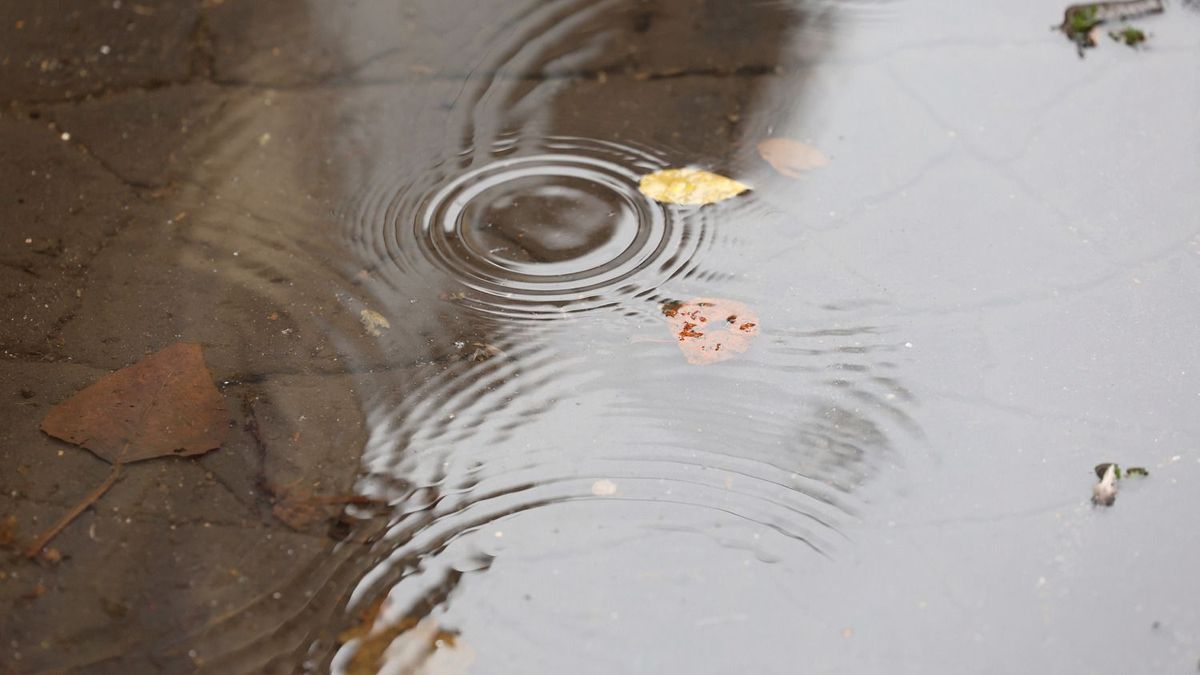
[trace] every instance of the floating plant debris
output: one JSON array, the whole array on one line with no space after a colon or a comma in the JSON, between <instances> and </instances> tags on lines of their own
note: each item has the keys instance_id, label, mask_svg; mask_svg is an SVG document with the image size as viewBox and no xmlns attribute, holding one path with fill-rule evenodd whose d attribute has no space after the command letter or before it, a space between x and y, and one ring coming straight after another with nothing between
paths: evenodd
<instances>
[{"instance_id":1,"label":"floating plant debris","mask_svg":"<svg viewBox=\"0 0 1200 675\"><path fill-rule=\"evenodd\" d=\"M663 313L668 319L672 334L676 336L678 344L689 364L705 365L724 361L746 351L752 339L757 335L759 323L757 315L747 306L737 301L715 298L698 298L680 303L668 303L663 306Z\"/></svg>"},{"instance_id":2,"label":"floating plant debris","mask_svg":"<svg viewBox=\"0 0 1200 675\"><path fill-rule=\"evenodd\" d=\"M1094 466L1094 471L1099 479L1098 483L1094 486L1092 500L1094 504L1106 506L1110 506L1114 503L1118 489L1117 481L1123 478L1138 477L1149 477L1149 471L1143 467L1129 467L1123 471L1116 463L1102 463Z\"/></svg>"},{"instance_id":3,"label":"floating plant debris","mask_svg":"<svg viewBox=\"0 0 1200 675\"><path fill-rule=\"evenodd\" d=\"M1078 45L1081 55L1083 49L1096 46L1095 29L1102 24L1115 21L1123 21L1165 11L1162 0L1125 0L1113 2L1087 3L1072 5L1065 10L1063 22L1057 28ZM1126 29L1136 31L1144 41L1145 36L1138 29Z\"/></svg>"},{"instance_id":4,"label":"floating plant debris","mask_svg":"<svg viewBox=\"0 0 1200 675\"><path fill-rule=\"evenodd\" d=\"M1116 464L1101 464L1096 467L1096 472L1100 476L1100 480L1093 488L1092 502L1097 505L1110 506L1115 502L1117 491L1117 487L1116 483L1119 469Z\"/></svg>"},{"instance_id":5,"label":"floating plant debris","mask_svg":"<svg viewBox=\"0 0 1200 675\"><path fill-rule=\"evenodd\" d=\"M1135 47L1145 42L1147 37L1145 32L1137 28L1131 26L1126 27L1119 31L1110 31L1109 36L1113 39L1126 45L1131 47Z\"/></svg>"},{"instance_id":6,"label":"floating plant debris","mask_svg":"<svg viewBox=\"0 0 1200 675\"><path fill-rule=\"evenodd\" d=\"M601 479L594 482L591 488L591 493L595 496L612 496L618 493L618 487L613 481L606 479Z\"/></svg>"},{"instance_id":7,"label":"floating plant debris","mask_svg":"<svg viewBox=\"0 0 1200 675\"><path fill-rule=\"evenodd\" d=\"M642 177L639 183L639 189L644 195L663 203L685 205L704 205L726 200L750 189L748 185L720 175L694 168L681 168L657 171Z\"/></svg>"},{"instance_id":8,"label":"floating plant debris","mask_svg":"<svg viewBox=\"0 0 1200 675\"><path fill-rule=\"evenodd\" d=\"M505 352L496 346L480 342L472 342L473 351L467 356L467 360L474 362L480 362L489 360L497 356L506 356Z\"/></svg>"},{"instance_id":9,"label":"floating plant debris","mask_svg":"<svg viewBox=\"0 0 1200 675\"><path fill-rule=\"evenodd\" d=\"M374 337L380 337L384 330L390 329L390 323L387 318L378 312L368 309L363 309L360 313L360 320L368 334Z\"/></svg>"},{"instance_id":10,"label":"floating plant debris","mask_svg":"<svg viewBox=\"0 0 1200 675\"><path fill-rule=\"evenodd\" d=\"M825 166L829 161L828 157L818 149L804 143L788 138L767 138L757 144L757 151L761 158L772 166L774 170L783 175L792 178L799 178L808 171Z\"/></svg>"}]
</instances>

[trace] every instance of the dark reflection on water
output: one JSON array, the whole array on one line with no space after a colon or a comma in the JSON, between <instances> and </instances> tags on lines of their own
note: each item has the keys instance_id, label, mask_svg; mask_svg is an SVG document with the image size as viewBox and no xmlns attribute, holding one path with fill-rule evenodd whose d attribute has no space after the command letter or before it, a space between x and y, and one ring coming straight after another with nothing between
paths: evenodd
<instances>
[{"instance_id":1,"label":"dark reflection on water","mask_svg":"<svg viewBox=\"0 0 1200 675\"><path fill-rule=\"evenodd\" d=\"M371 297L366 303L394 320L374 353L351 357L374 363L399 350L409 367L363 386L371 431L357 491L389 509L348 508L361 544L345 543L328 583L343 585L346 623L386 596L377 628L431 615L498 664L533 647L522 640L501 646L467 628L473 618L498 611L528 636L557 629L516 606L495 606L487 581L511 527L542 533L520 544L525 583L556 572L558 562L582 555L594 565L631 573L654 556L604 542L690 537L672 550L700 562L715 549L748 552L765 571L761 588L790 583L798 556L837 556L841 525L858 511L855 491L886 463L898 463L893 435L918 433L896 356L903 348L887 329L829 309L792 315L789 292L745 283L756 256L776 246L764 224L779 223L781 214L750 196L700 209L660 205L637 192L639 176L666 167L694 164L729 172L738 166L738 121L753 112L760 76L772 73L789 37L799 30L831 43L834 12L831 6L678 2L547 2L505 15L464 53L447 55L449 69L466 57L470 75L445 98L446 143L396 162L384 156L364 171L366 186L337 210L352 255L342 266ZM701 369L684 362L660 314L663 302L697 295L735 297L758 308L765 329L750 352L736 360ZM311 657L350 670L366 648L360 638L334 650L336 627L325 626L313 634ZM599 520L607 534L594 540L584 524ZM613 580L612 598L623 598L622 583Z\"/></svg>"}]
</instances>

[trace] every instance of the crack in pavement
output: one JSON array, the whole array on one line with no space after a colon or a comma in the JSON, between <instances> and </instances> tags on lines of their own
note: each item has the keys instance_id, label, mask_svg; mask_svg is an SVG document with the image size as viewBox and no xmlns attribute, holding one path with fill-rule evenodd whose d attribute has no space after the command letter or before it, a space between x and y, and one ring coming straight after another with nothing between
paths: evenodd
<instances>
[{"instance_id":1,"label":"crack in pavement","mask_svg":"<svg viewBox=\"0 0 1200 675\"><path fill-rule=\"evenodd\" d=\"M410 66L408 75L395 77L357 78L353 76L381 57L372 57L357 65L334 72L296 81L243 79L234 77L220 77L214 72L215 62L207 62L198 73L192 72L185 78L173 80L155 79L144 83L93 91L59 99L9 99L0 101L0 106L83 105L108 101L132 93L143 93L174 87L184 87L204 83L221 89L292 92L379 86L418 84L432 82L502 81L515 82L595 81L602 83L612 79L631 79L637 81L654 81L690 78L754 78L785 75L787 71L779 65L751 64L733 68L707 67L652 69L641 70L622 65L607 66L598 68L550 72L509 72L502 70L459 72L432 72ZM395 52L394 48L385 51L385 55Z\"/></svg>"}]
</instances>

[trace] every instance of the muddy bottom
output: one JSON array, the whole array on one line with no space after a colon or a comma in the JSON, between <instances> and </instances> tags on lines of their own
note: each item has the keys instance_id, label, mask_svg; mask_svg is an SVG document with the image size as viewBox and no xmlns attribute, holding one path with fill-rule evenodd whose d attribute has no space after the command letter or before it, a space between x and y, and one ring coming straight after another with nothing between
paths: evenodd
<instances>
[{"instance_id":1,"label":"muddy bottom","mask_svg":"<svg viewBox=\"0 0 1200 675\"><path fill-rule=\"evenodd\" d=\"M0 6L0 396L0 673L396 673L1195 672L1200 656L1200 583L1189 562L1200 556L1200 350L1200 135L1195 4L1099 26L1092 47L1059 26L1065 7L1038 2L653 0L525 2L18 2ZM128 462L110 488L32 557L31 543L112 474L109 460L41 431L50 410L103 377L180 342L198 344L227 419L218 450ZM706 204L666 203L645 192L644 176L688 166L742 182L749 190ZM1128 467L1110 507L1090 502L1101 462Z\"/></svg>"}]
</instances>

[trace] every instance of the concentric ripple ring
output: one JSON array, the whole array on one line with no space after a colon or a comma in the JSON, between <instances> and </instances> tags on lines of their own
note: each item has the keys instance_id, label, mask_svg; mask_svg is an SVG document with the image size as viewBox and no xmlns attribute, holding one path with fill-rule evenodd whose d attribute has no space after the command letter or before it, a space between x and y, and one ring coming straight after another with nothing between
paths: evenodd
<instances>
[{"instance_id":1,"label":"concentric ripple ring","mask_svg":"<svg viewBox=\"0 0 1200 675\"><path fill-rule=\"evenodd\" d=\"M552 312L574 312L614 303L621 297L653 291L659 284L689 268L704 237L703 216L692 223L681 213L668 209L640 193L637 186L646 161L597 143L582 146L576 142L558 144L559 152L503 157L459 175L426 194L417 207L410 231L399 222L390 223L397 248L407 250L411 234L422 255L471 291L466 302L490 313L542 315Z\"/></svg>"}]
</instances>

